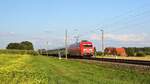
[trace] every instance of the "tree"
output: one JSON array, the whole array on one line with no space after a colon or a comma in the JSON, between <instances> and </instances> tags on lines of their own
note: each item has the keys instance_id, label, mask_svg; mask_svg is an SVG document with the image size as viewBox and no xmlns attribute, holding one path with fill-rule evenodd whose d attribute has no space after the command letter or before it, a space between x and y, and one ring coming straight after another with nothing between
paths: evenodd
<instances>
[{"instance_id":1,"label":"tree","mask_svg":"<svg viewBox=\"0 0 150 84\"><path fill-rule=\"evenodd\" d=\"M22 46L24 50L33 50L34 48L33 49L33 44L31 42L27 41L24 41L20 43Z\"/></svg>"},{"instance_id":2,"label":"tree","mask_svg":"<svg viewBox=\"0 0 150 84\"><path fill-rule=\"evenodd\" d=\"M24 41L20 43L9 43L7 47L5 48L8 49L12 49L25 50L33 50L34 48L33 49L33 44L31 42L27 41Z\"/></svg>"},{"instance_id":3,"label":"tree","mask_svg":"<svg viewBox=\"0 0 150 84\"><path fill-rule=\"evenodd\" d=\"M126 50L126 52L128 56L134 56L135 54L135 48L129 47L124 49Z\"/></svg>"},{"instance_id":4,"label":"tree","mask_svg":"<svg viewBox=\"0 0 150 84\"><path fill-rule=\"evenodd\" d=\"M39 54L46 54L47 52L47 50L45 49L38 49Z\"/></svg>"},{"instance_id":5,"label":"tree","mask_svg":"<svg viewBox=\"0 0 150 84\"><path fill-rule=\"evenodd\" d=\"M22 49L22 45L21 47L20 43L9 43L7 47L5 48L10 49Z\"/></svg>"}]
</instances>

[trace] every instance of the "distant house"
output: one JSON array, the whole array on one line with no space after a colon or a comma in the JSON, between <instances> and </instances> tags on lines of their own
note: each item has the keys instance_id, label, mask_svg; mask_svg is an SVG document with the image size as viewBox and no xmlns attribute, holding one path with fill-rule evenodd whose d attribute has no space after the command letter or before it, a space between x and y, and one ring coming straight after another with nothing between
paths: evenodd
<instances>
[{"instance_id":1,"label":"distant house","mask_svg":"<svg viewBox=\"0 0 150 84\"><path fill-rule=\"evenodd\" d=\"M107 47L109 48L105 48L104 53L107 55L116 55L116 53L115 48L111 47Z\"/></svg>"},{"instance_id":2,"label":"distant house","mask_svg":"<svg viewBox=\"0 0 150 84\"><path fill-rule=\"evenodd\" d=\"M120 48L108 47L107 49L106 47L104 51L106 55L113 55L116 56L114 55L121 56L127 56L126 52L124 48Z\"/></svg>"},{"instance_id":3,"label":"distant house","mask_svg":"<svg viewBox=\"0 0 150 84\"><path fill-rule=\"evenodd\" d=\"M116 48L116 54L119 56L127 56L127 54L124 48Z\"/></svg>"}]
</instances>

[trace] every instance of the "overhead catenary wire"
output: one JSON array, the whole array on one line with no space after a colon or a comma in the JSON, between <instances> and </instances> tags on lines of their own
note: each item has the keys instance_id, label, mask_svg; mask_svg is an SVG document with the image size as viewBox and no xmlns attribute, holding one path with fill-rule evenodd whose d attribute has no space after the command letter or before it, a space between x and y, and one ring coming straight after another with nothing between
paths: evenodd
<instances>
[{"instance_id":1,"label":"overhead catenary wire","mask_svg":"<svg viewBox=\"0 0 150 84\"><path fill-rule=\"evenodd\" d=\"M126 28L126 26L134 25L138 24L139 25L143 25L144 23L143 21L143 24L142 24L136 21L138 20L135 19L139 19L137 18L144 16L142 15L149 14L150 12L150 10L145 10L143 11L144 8L148 6L146 5L149 5L149 3L145 3L147 4L143 4L143 5L136 8L128 9L130 10L126 12L121 14L121 15L114 16L112 20L111 19L112 23L109 22L105 24L101 24L97 25L95 29L94 28L93 26L93 30L89 31L91 30L85 31L87 32L82 32L81 34L81 31L79 35L78 33L78 37L83 38L87 37L84 35L98 33L96 28L99 27L103 26L103 29L107 29L108 30L109 28L109 31L106 31L106 33L111 33L109 32L113 33L117 31L118 32L120 32L123 28L126 29L130 29L132 27L128 27ZM125 23L124 25L121 25L121 27L113 27L114 24L114 26L118 25L118 22L124 22L122 23L126 22ZM137 11L138 9L138 13Z\"/></svg>"},{"instance_id":2,"label":"overhead catenary wire","mask_svg":"<svg viewBox=\"0 0 150 84\"><path fill-rule=\"evenodd\" d=\"M108 26L108 27L107 26L103 25L104 26L104 29L108 29L109 28L109 30L107 31L108 32L110 31L111 33L119 30L122 30L122 29L128 29L129 27L128 28L124 28L127 24L132 24L133 21L135 23L137 20L134 20L134 21L132 19L136 19L136 18L141 16L145 14L147 14L150 13L150 10L146 10L146 11L137 14L130 14L130 12L132 13L132 12L134 12L134 10L128 12L129 13L128 18L125 18L124 21L126 21L126 23L122 27L116 27L113 29L113 26L111 24L107 24L107 25L110 25L111 27ZM114 22L112 23L113 25L118 25L118 23L117 22L119 22L117 21L117 22ZM143 6L141 6L139 8L144 7L146 5L144 4ZM131 21L126 21L128 19L132 20L132 22ZM120 17L124 17L122 15L124 15L122 14L122 15L120 15ZM116 18L120 18L118 16ZM89 33L92 33L92 32L89 32ZM132 18L130 18L132 16ZM116 23L116 24L113 24ZM130 16L130 17L129 17ZM139 24L138 25L139 25Z\"/></svg>"},{"instance_id":3,"label":"overhead catenary wire","mask_svg":"<svg viewBox=\"0 0 150 84\"><path fill-rule=\"evenodd\" d=\"M146 4L141 5L135 8L130 9L126 12L123 13L119 15L117 15L113 17L109 20L110 21L105 24L105 22L103 25L103 23L96 25L99 26L104 25L102 26L107 27L104 29L110 28L107 26L111 26L110 27L117 24L114 23L117 23L121 21L122 21L122 18L124 20L128 18L130 16L134 16L136 12L135 11L143 10L142 11L146 8L145 7L149 6L150 3L146 3ZM145 10L145 12L146 12L146 11Z\"/></svg>"},{"instance_id":4,"label":"overhead catenary wire","mask_svg":"<svg viewBox=\"0 0 150 84\"><path fill-rule=\"evenodd\" d=\"M131 28L135 30L135 27L136 29L138 25L138 27L143 25L150 21L150 20L146 20L148 21L144 21L141 23L142 22L138 23L128 23L124 26L122 26L108 32L113 32L113 33L117 31L118 29L119 33L121 31L129 30L130 29L131 31ZM141 28L143 28L142 26ZM128 25L127 26L127 24L128 24ZM134 31L133 30L133 32L134 32Z\"/></svg>"},{"instance_id":5,"label":"overhead catenary wire","mask_svg":"<svg viewBox=\"0 0 150 84\"><path fill-rule=\"evenodd\" d=\"M122 29L129 29L126 27L126 25L129 26L130 24L133 25L133 23L136 23L137 20L133 20L131 19L132 21L126 21L126 23L124 25L122 25L122 27L116 27L114 29L112 29L113 27L112 26L110 30L108 30L107 32L111 32L112 33L112 32L115 32L117 30L118 31L120 29L122 30ZM95 31L88 31L88 32L85 32L80 35L81 36L85 35L85 34L96 33L97 29L95 29ZM134 15L133 19L136 19L135 17L138 17L144 14L144 13L150 13L150 10L149 11L144 12L140 14ZM140 25L140 23L137 23L137 25ZM103 28L106 29L106 27ZM127 25L128 23L129 25ZM108 28L110 28L109 26ZM144 18L141 18L144 19ZM118 24L115 24L118 25ZM146 17L145 18L146 18ZM135 24L136 25L136 24ZM126 28L125 28L126 27Z\"/></svg>"},{"instance_id":6,"label":"overhead catenary wire","mask_svg":"<svg viewBox=\"0 0 150 84\"><path fill-rule=\"evenodd\" d=\"M131 27L126 27L126 26L133 25L133 22L135 25L140 25L140 23L137 23L137 21L143 21L143 20L140 19L140 20L136 20L137 18L134 17L140 17L141 15L144 14L143 12L142 14L135 15L132 19L130 19L130 21L127 21L125 23L123 23L123 25L121 25L121 27L115 27L114 29L110 29L109 31L111 32L115 32L115 31L120 29L122 30L122 29L127 29ZM149 18L145 17L141 19L144 19L144 18L149 19ZM149 13L150 14L150 10L147 13ZM113 26L108 28L113 28ZM143 23L148 21L144 21ZM146 12L145 12L146 13ZM126 28L125 27L126 27Z\"/></svg>"}]
</instances>

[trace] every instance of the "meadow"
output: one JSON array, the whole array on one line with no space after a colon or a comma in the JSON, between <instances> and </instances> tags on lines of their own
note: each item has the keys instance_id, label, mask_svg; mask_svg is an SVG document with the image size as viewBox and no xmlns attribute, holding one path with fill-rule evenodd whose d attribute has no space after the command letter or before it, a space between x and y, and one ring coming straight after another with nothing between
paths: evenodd
<instances>
[{"instance_id":1,"label":"meadow","mask_svg":"<svg viewBox=\"0 0 150 84\"><path fill-rule=\"evenodd\" d=\"M73 60L66 60L64 59L60 60L57 58L52 57L27 55L28 54L23 55L17 54L0 54L0 83L3 84L150 84L150 72L146 71L140 71L124 67L114 68L116 67L110 66L108 68L107 64L99 63L90 63L85 61Z\"/></svg>"}]
</instances>

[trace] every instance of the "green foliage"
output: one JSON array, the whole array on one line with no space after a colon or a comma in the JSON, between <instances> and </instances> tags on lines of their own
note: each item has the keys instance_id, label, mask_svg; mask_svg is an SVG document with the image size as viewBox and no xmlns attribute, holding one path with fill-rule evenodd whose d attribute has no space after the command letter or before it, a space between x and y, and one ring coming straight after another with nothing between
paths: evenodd
<instances>
[{"instance_id":1,"label":"green foliage","mask_svg":"<svg viewBox=\"0 0 150 84\"><path fill-rule=\"evenodd\" d=\"M125 48L126 52L128 55L129 56L135 56L135 49L133 48Z\"/></svg>"},{"instance_id":2,"label":"green foliage","mask_svg":"<svg viewBox=\"0 0 150 84\"><path fill-rule=\"evenodd\" d=\"M39 54L43 55L41 54L47 54L47 50L45 49L38 49Z\"/></svg>"},{"instance_id":3,"label":"green foliage","mask_svg":"<svg viewBox=\"0 0 150 84\"><path fill-rule=\"evenodd\" d=\"M150 73L149 72L135 71L129 68L117 66L111 65L113 64L104 63L98 64L100 63L94 63L83 61L63 60L65 59L59 60L56 58L47 57L43 56L20 55L16 55L6 54L4 55L0 55L0 66L1 64L0 71L0 83L3 84L149 84L150 76L149 77Z\"/></svg>"},{"instance_id":4,"label":"green foliage","mask_svg":"<svg viewBox=\"0 0 150 84\"><path fill-rule=\"evenodd\" d=\"M97 54L95 55L101 56L104 54L100 51L99 51L95 53Z\"/></svg>"},{"instance_id":5,"label":"green foliage","mask_svg":"<svg viewBox=\"0 0 150 84\"><path fill-rule=\"evenodd\" d=\"M33 45L31 42L27 41L24 41L20 43L9 43L7 47L5 48L7 49L11 49L24 50L34 50Z\"/></svg>"},{"instance_id":6,"label":"green foliage","mask_svg":"<svg viewBox=\"0 0 150 84\"><path fill-rule=\"evenodd\" d=\"M25 50L33 50L33 44L30 42L28 41L24 41L20 43L22 46L24 51Z\"/></svg>"},{"instance_id":7,"label":"green foliage","mask_svg":"<svg viewBox=\"0 0 150 84\"><path fill-rule=\"evenodd\" d=\"M146 55L150 55L150 52L145 52Z\"/></svg>"},{"instance_id":8,"label":"green foliage","mask_svg":"<svg viewBox=\"0 0 150 84\"><path fill-rule=\"evenodd\" d=\"M143 52L137 52L136 55L137 57L141 57L145 56L145 53Z\"/></svg>"},{"instance_id":9,"label":"green foliage","mask_svg":"<svg viewBox=\"0 0 150 84\"><path fill-rule=\"evenodd\" d=\"M143 55L150 55L150 47L137 48L135 47L127 47L129 48L125 48L126 52L128 55L129 56L138 56L142 54Z\"/></svg>"},{"instance_id":10,"label":"green foliage","mask_svg":"<svg viewBox=\"0 0 150 84\"><path fill-rule=\"evenodd\" d=\"M36 55L34 56L38 55L38 52L31 50L17 50L11 49L13 50L7 49L6 50L0 49L0 54L19 54L24 55L25 54Z\"/></svg>"},{"instance_id":11,"label":"green foliage","mask_svg":"<svg viewBox=\"0 0 150 84\"><path fill-rule=\"evenodd\" d=\"M8 44L8 45L6 49L22 49L22 45L19 43L12 43Z\"/></svg>"}]
</instances>

